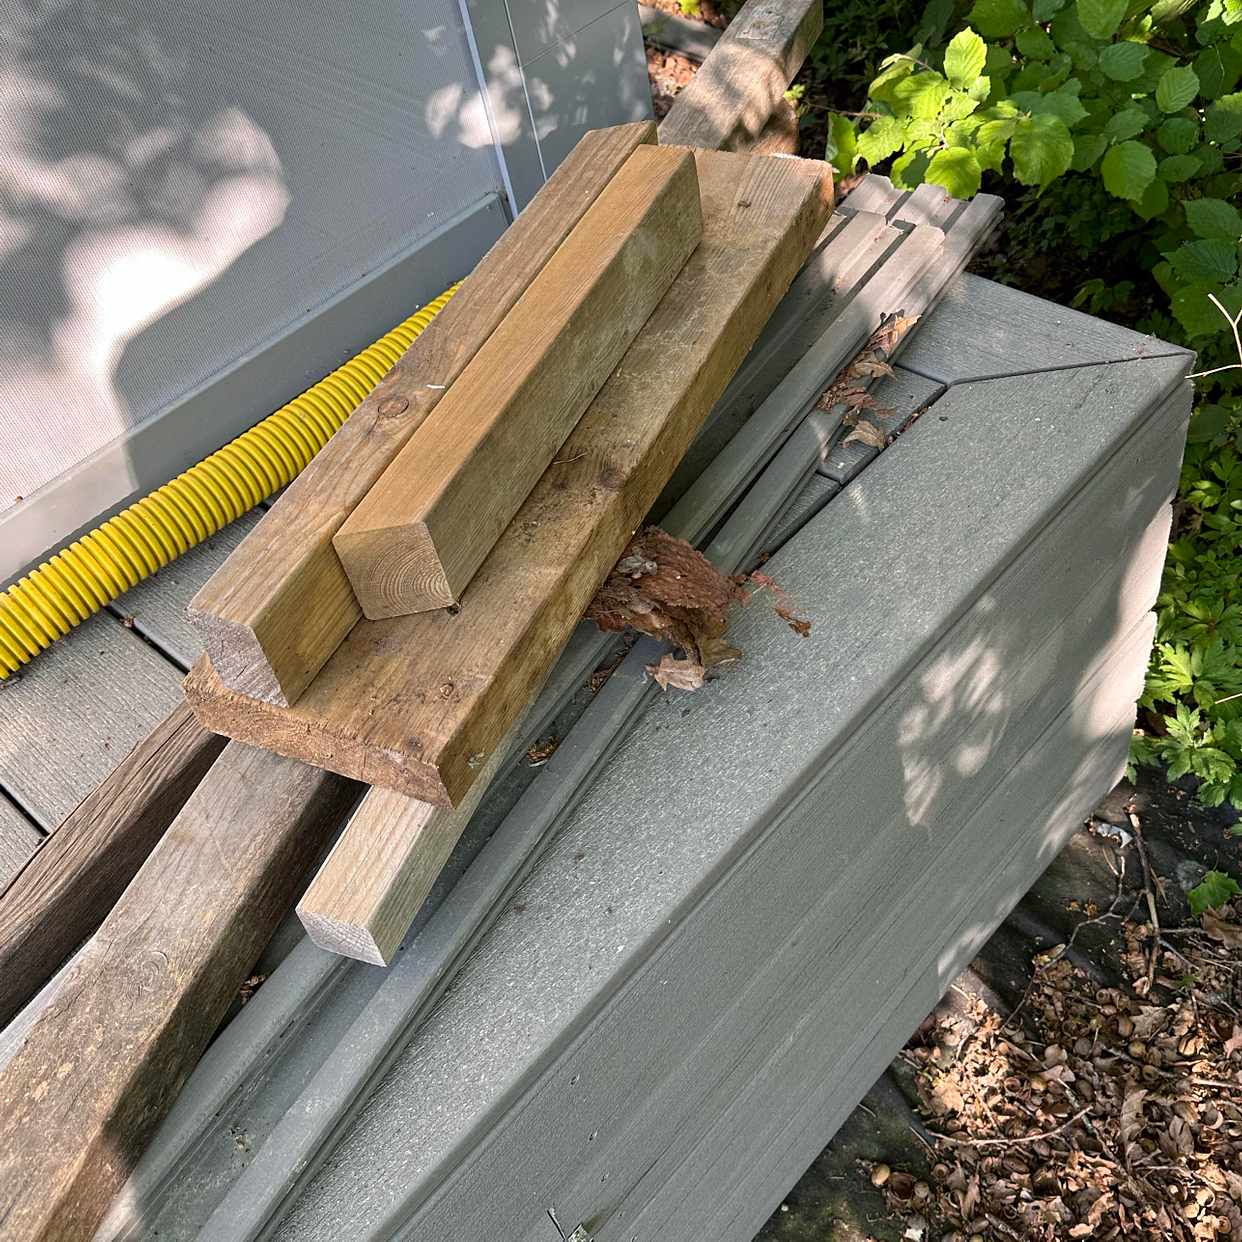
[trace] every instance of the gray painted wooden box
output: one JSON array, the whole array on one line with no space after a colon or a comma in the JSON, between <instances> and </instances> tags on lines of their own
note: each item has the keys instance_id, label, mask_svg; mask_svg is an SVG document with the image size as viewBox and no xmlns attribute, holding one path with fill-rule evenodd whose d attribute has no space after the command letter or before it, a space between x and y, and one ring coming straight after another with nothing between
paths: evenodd
<instances>
[{"instance_id":1,"label":"gray painted wooden box","mask_svg":"<svg viewBox=\"0 0 1242 1242\"><path fill-rule=\"evenodd\" d=\"M765 566L812 626L799 638L757 597L732 632L745 657L698 693L655 696L643 668L659 652L640 642L594 697L581 684L604 652L589 629L576 634L534 715L565 740L543 768L517 764L484 805L389 972L325 955L286 928L259 969L271 976L216 1040L98 1235L102 1239L356 1238L691 1241L750 1237L953 978L1120 772L1141 678L1190 399L1185 352L969 276L951 279L995 218L995 203L963 207L928 191L905 198L874 177L851 200L718 408L663 516L730 565L772 552ZM49 786L65 736L54 714L78 711L96 649L118 662L94 709L117 738L142 732L119 680L134 661L153 660L137 710L157 715L196 644L177 607L223 556L235 532L134 592L120 608L154 648L106 614L59 646L12 688L0 748L0 782L47 827L109 757L97 732ZM879 456L839 437L812 404L825 379L853 354L876 314L932 299L949 286L875 394L900 437Z\"/></svg>"}]
</instances>

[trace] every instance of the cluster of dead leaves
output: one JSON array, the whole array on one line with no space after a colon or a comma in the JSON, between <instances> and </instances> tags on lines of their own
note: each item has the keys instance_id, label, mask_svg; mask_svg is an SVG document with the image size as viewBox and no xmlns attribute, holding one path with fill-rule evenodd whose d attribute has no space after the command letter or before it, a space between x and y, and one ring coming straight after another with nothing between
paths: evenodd
<instances>
[{"instance_id":1,"label":"cluster of dead leaves","mask_svg":"<svg viewBox=\"0 0 1242 1242\"><path fill-rule=\"evenodd\" d=\"M693 690L702 686L709 670L737 659L742 653L725 639L732 605L748 602L747 580L774 590L776 613L803 637L810 632L810 622L796 616L791 601L769 577L758 573L748 578L725 575L687 541L674 537L657 527L645 527L637 533L587 609L585 616L604 631L621 632L630 629L666 641L683 653L680 657L668 653L648 671L661 687Z\"/></svg>"},{"instance_id":2,"label":"cluster of dead leaves","mask_svg":"<svg viewBox=\"0 0 1242 1242\"><path fill-rule=\"evenodd\" d=\"M876 379L894 375L893 369L887 360L899 342L918 320L917 316L892 315L887 317L848 366L842 370L816 401L816 407L826 411L843 408L843 422L851 428L841 443L858 441L881 450L889 443L889 433L873 419L892 418L894 411L879 404L869 391L870 383Z\"/></svg>"},{"instance_id":3,"label":"cluster of dead leaves","mask_svg":"<svg viewBox=\"0 0 1242 1242\"><path fill-rule=\"evenodd\" d=\"M936 1162L929 1183L899 1172L885 1178L885 1192L892 1209L943 1225L943 1239L1227 1239L1242 1240L1242 956L1242 906L1206 916L1202 927L1168 930L1156 944L1157 971L1149 990L1151 927L1127 921L1121 957L1131 986L1102 989L1064 956L1045 954L1021 1008L1023 1021L1004 1021L975 997L965 1016L938 1018L922 1046L908 1049L925 1112L933 1118Z\"/></svg>"}]
</instances>

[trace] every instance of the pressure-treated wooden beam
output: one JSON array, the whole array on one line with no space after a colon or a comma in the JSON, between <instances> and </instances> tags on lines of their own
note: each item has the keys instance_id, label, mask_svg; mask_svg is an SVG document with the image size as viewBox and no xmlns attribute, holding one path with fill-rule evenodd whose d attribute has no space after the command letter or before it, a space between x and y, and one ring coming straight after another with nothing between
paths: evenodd
<instances>
[{"instance_id":1,"label":"pressure-treated wooden beam","mask_svg":"<svg viewBox=\"0 0 1242 1242\"><path fill-rule=\"evenodd\" d=\"M89 1238L209 1040L274 928L289 906L359 787L343 778L235 743L226 747L64 979L0 1077L0 1234L9 1242L71 1242Z\"/></svg>"},{"instance_id":2,"label":"pressure-treated wooden beam","mask_svg":"<svg viewBox=\"0 0 1242 1242\"><path fill-rule=\"evenodd\" d=\"M831 173L822 162L699 151L696 155L703 206L704 238L658 308L472 581L458 612L432 612L357 626L296 706L281 708L231 693L202 659L186 679L187 694L201 720L212 729L442 806L460 802L552 663L599 584L648 510L821 232L831 206Z\"/></svg>"},{"instance_id":3,"label":"pressure-treated wooden beam","mask_svg":"<svg viewBox=\"0 0 1242 1242\"><path fill-rule=\"evenodd\" d=\"M747 149L757 142L822 29L822 0L747 0L691 81L680 93L659 127L660 144L681 144L708 148Z\"/></svg>"},{"instance_id":4,"label":"pressure-treated wooden beam","mask_svg":"<svg viewBox=\"0 0 1242 1242\"><path fill-rule=\"evenodd\" d=\"M362 615L331 542L336 531L510 309L636 146L654 142L655 125L643 122L588 133L468 277L457 294L294 482L193 600L189 611L224 686L274 704L293 704Z\"/></svg>"},{"instance_id":5,"label":"pressure-treated wooden beam","mask_svg":"<svg viewBox=\"0 0 1242 1242\"><path fill-rule=\"evenodd\" d=\"M204 729L183 702L136 747L64 820L0 895L0 1027L6 1025L101 923L227 742Z\"/></svg>"},{"instance_id":6,"label":"pressure-treated wooden beam","mask_svg":"<svg viewBox=\"0 0 1242 1242\"><path fill-rule=\"evenodd\" d=\"M697 245L702 227L697 179L690 151L643 145L632 154L336 534L333 542L366 617L379 619L453 605Z\"/></svg>"}]
</instances>

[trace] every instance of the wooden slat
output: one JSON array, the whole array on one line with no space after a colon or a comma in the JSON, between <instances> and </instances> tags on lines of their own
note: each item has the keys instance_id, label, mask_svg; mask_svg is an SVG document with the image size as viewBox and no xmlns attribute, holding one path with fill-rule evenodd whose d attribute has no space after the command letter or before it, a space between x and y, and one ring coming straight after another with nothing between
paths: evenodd
<instances>
[{"instance_id":1,"label":"wooden slat","mask_svg":"<svg viewBox=\"0 0 1242 1242\"><path fill-rule=\"evenodd\" d=\"M0 1219L6 1239L61 1242L89 1237L194 1064L357 789L351 781L235 743L224 751L64 980L0 1077Z\"/></svg>"},{"instance_id":2,"label":"wooden slat","mask_svg":"<svg viewBox=\"0 0 1242 1242\"><path fill-rule=\"evenodd\" d=\"M741 149L757 140L822 29L822 0L748 0L693 78L680 93L659 127L660 144L727 149Z\"/></svg>"},{"instance_id":3,"label":"wooden slat","mask_svg":"<svg viewBox=\"0 0 1242 1242\"><path fill-rule=\"evenodd\" d=\"M820 162L700 152L696 155L704 213L704 240L563 448L564 462L546 473L476 576L456 616L444 611L359 625L295 707L285 710L230 693L205 660L198 663L186 680L187 695L207 727L440 805L459 802L554 659L593 594L651 504L817 238L830 209L830 175Z\"/></svg>"},{"instance_id":4,"label":"wooden slat","mask_svg":"<svg viewBox=\"0 0 1242 1242\"><path fill-rule=\"evenodd\" d=\"M52 830L180 700L177 668L109 613L100 613L85 622L9 681L0 684L0 784L47 832Z\"/></svg>"},{"instance_id":5,"label":"wooden slat","mask_svg":"<svg viewBox=\"0 0 1242 1242\"><path fill-rule=\"evenodd\" d=\"M638 145L654 141L654 125L644 122L588 133L476 268L452 300L295 481L195 599L190 613L224 685L275 704L294 702L362 615L331 543L333 535L555 251L613 175Z\"/></svg>"},{"instance_id":6,"label":"wooden slat","mask_svg":"<svg viewBox=\"0 0 1242 1242\"><path fill-rule=\"evenodd\" d=\"M697 245L703 226L693 156L685 150L641 146L619 171L436 407L342 526L333 541L365 616L380 619L454 604ZM304 619L290 616L287 623L300 626Z\"/></svg>"},{"instance_id":7,"label":"wooden slat","mask_svg":"<svg viewBox=\"0 0 1242 1242\"><path fill-rule=\"evenodd\" d=\"M227 742L203 728L184 703L180 703L68 816L0 896L0 1027L30 999L68 956L96 930Z\"/></svg>"},{"instance_id":8,"label":"wooden slat","mask_svg":"<svg viewBox=\"0 0 1242 1242\"><path fill-rule=\"evenodd\" d=\"M9 798L0 793L0 895L14 878L43 842L43 837L33 824ZM3 966L0 964L0 994L7 984ZM5 1019L0 1008L0 1028L4 1025ZM0 901L0 922L3 918L3 905Z\"/></svg>"}]
</instances>

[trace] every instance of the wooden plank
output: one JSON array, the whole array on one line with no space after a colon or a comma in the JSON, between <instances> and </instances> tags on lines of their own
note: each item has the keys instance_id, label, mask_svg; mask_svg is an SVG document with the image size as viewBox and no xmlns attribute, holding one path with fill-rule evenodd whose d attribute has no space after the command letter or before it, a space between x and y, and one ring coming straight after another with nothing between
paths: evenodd
<instances>
[{"instance_id":1,"label":"wooden plank","mask_svg":"<svg viewBox=\"0 0 1242 1242\"><path fill-rule=\"evenodd\" d=\"M0 1077L0 1216L6 1238L55 1242L89 1237L222 1018L248 971L356 792L354 783L263 751L234 744L228 745L73 967Z\"/></svg>"},{"instance_id":2,"label":"wooden plank","mask_svg":"<svg viewBox=\"0 0 1242 1242\"><path fill-rule=\"evenodd\" d=\"M35 826L8 797L0 792L0 895L40 846L44 838ZM0 994L8 983L0 964ZM5 1019L0 1009L0 1028L4 1025ZM3 918L3 904L0 902L0 922Z\"/></svg>"},{"instance_id":3,"label":"wooden plank","mask_svg":"<svg viewBox=\"0 0 1242 1242\"><path fill-rule=\"evenodd\" d=\"M588 133L474 270L453 299L342 426L194 600L190 614L226 687L279 705L294 702L362 615L331 543L333 535L533 279L635 147L654 141L654 125L641 122ZM296 630L286 623L296 616Z\"/></svg>"},{"instance_id":4,"label":"wooden plank","mask_svg":"<svg viewBox=\"0 0 1242 1242\"><path fill-rule=\"evenodd\" d=\"M0 895L0 1027L9 1021L80 944L98 927L226 744L226 740L203 729L185 703L179 703L62 822L53 835Z\"/></svg>"},{"instance_id":5,"label":"wooden plank","mask_svg":"<svg viewBox=\"0 0 1242 1242\"><path fill-rule=\"evenodd\" d=\"M683 149L640 147L617 173L571 233L336 534L333 542L365 616L374 620L453 605L462 592L682 268L701 237L702 221L693 156Z\"/></svg>"},{"instance_id":6,"label":"wooden plank","mask_svg":"<svg viewBox=\"0 0 1242 1242\"><path fill-rule=\"evenodd\" d=\"M480 570L456 615L444 611L359 625L295 707L284 709L231 694L204 660L186 678L186 694L208 728L441 805L459 801L560 650L603 577L617 558L812 246L828 214L831 195L825 164L701 151L696 155L704 213L704 240L563 448L564 462L546 473Z\"/></svg>"},{"instance_id":7,"label":"wooden plank","mask_svg":"<svg viewBox=\"0 0 1242 1242\"><path fill-rule=\"evenodd\" d=\"M106 611L87 620L16 676L0 685L0 784L44 830L51 832L116 765L180 700L177 668Z\"/></svg>"},{"instance_id":8,"label":"wooden plank","mask_svg":"<svg viewBox=\"0 0 1242 1242\"><path fill-rule=\"evenodd\" d=\"M693 78L680 93L659 127L659 143L735 150L757 140L822 29L822 0L747 0Z\"/></svg>"}]
</instances>

